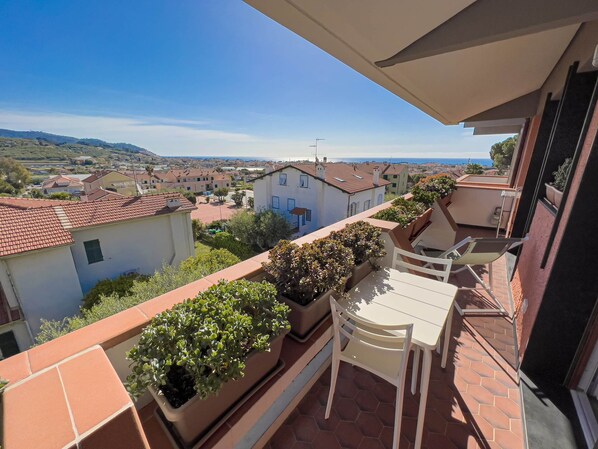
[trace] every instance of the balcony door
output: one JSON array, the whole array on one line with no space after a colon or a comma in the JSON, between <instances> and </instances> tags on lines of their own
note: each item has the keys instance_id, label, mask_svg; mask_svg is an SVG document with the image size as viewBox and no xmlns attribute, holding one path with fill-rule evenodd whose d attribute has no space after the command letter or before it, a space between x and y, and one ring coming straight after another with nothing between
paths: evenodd
<instances>
[{"instance_id":1,"label":"balcony door","mask_svg":"<svg viewBox=\"0 0 598 449\"><path fill-rule=\"evenodd\" d=\"M598 447L598 342L597 342L583 372L582 376L577 389L571 391L573 399L579 418L586 442L589 448Z\"/></svg>"}]
</instances>

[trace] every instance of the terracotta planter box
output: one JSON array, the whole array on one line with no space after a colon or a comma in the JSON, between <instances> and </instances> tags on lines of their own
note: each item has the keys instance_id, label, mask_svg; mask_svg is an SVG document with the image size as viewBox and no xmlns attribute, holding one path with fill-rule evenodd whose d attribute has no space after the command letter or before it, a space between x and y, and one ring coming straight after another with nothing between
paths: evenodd
<instances>
[{"instance_id":1,"label":"terracotta planter box","mask_svg":"<svg viewBox=\"0 0 598 449\"><path fill-rule=\"evenodd\" d=\"M321 321L331 312L330 307L329 300L332 290L330 290L315 299L305 306L299 304L286 297L281 295L279 299L290 307L291 311L288 317L291 327L291 334L297 338L302 339Z\"/></svg>"},{"instance_id":2,"label":"terracotta planter box","mask_svg":"<svg viewBox=\"0 0 598 449\"><path fill-rule=\"evenodd\" d=\"M445 197L440 199L439 201L445 206L447 206L448 203L450 203L453 195L453 192L451 192Z\"/></svg>"},{"instance_id":3,"label":"terracotta planter box","mask_svg":"<svg viewBox=\"0 0 598 449\"><path fill-rule=\"evenodd\" d=\"M348 281L347 287L348 291L354 287L369 274L373 271L373 267L369 261L367 261L357 266L353 267L351 276Z\"/></svg>"},{"instance_id":4,"label":"terracotta planter box","mask_svg":"<svg viewBox=\"0 0 598 449\"><path fill-rule=\"evenodd\" d=\"M546 199L551 203L558 209L560 207L562 199L563 193L550 184L545 184L546 190Z\"/></svg>"},{"instance_id":5,"label":"terracotta planter box","mask_svg":"<svg viewBox=\"0 0 598 449\"><path fill-rule=\"evenodd\" d=\"M246 362L245 375L240 379L225 383L218 393L202 399L196 396L178 408L173 408L164 395L150 387L150 392L156 401L167 420L171 422L184 443L190 446L196 442L209 430L212 425L241 399L271 371L276 368L286 332L272 339L270 352L254 352L249 354Z\"/></svg>"},{"instance_id":6,"label":"terracotta planter box","mask_svg":"<svg viewBox=\"0 0 598 449\"><path fill-rule=\"evenodd\" d=\"M560 190L555 189L554 196L555 202L554 200L554 204L558 210L559 207L560 209L561 201L562 203L563 192L559 191Z\"/></svg>"},{"instance_id":7,"label":"terracotta planter box","mask_svg":"<svg viewBox=\"0 0 598 449\"><path fill-rule=\"evenodd\" d=\"M433 212L433 208L429 208L421 215L414 220L414 226L412 231L410 235L410 239L411 238L415 237L428 222Z\"/></svg>"}]
</instances>

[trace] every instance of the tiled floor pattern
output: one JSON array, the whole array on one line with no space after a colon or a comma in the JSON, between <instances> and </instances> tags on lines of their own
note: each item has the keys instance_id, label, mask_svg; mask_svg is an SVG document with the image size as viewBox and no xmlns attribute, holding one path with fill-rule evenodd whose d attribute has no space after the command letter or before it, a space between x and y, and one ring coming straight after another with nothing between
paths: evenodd
<instances>
[{"instance_id":1,"label":"tiled floor pattern","mask_svg":"<svg viewBox=\"0 0 598 449\"><path fill-rule=\"evenodd\" d=\"M434 356L426 414L423 447L431 449L480 448L523 449L524 445L519 389L515 366L514 334L512 320L501 317L461 317L455 313L449 359L446 370L441 369L439 355ZM361 369L342 364L342 368L333 405L333 413L328 421L323 418L328 393L330 370L326 371L266 446L267 449L392 448L395 389L389 384ZM400 444L401 449L413 449L419 400L419 393L414 396L406 389ZM508 307L506 273L501 273L503 265L497 260L495 268L496 294ZM460 292L458 301L462 304L470 300L471 292Z\"/></svg>"}]
</instances>

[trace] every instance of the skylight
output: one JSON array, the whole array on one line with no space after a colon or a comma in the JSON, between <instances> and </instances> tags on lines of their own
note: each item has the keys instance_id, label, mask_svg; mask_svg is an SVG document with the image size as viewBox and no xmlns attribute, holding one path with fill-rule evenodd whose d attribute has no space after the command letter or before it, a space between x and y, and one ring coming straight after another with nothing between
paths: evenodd
<instances>
[{"instance_id":1,"label":"skylight","mask_svg":"<svg viewBox=\"0 0 598 449\"><path fill-rule=\"evenodd\" d=\"M363 177L359 175L354 174L353 176L359 179L363 179Z\"/></svg>"},{"instance_id":2,"label":"skylight","mask_svg":"<svg viewBox=\"0 0 598 449\"><path fill-rule=\"evenodd\" d=\"M334 177L334 179L340 182L346 182L345 180L337 177Z\"/></svg>"}]
</instances>

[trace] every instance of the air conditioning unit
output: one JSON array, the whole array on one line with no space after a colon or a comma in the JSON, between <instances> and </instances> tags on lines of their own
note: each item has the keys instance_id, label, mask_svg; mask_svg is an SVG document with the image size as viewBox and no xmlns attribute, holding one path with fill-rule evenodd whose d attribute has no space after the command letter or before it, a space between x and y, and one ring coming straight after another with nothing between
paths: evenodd
<instances>
[{"instance_id":1,"label":"air conditioning unit","mask_svg":"<svg viewBox=\"0 0 598 449\"><path fill-rule=\"evenodd\" d=\"M176 198L169 198L171 199L167 199L167 207L171 209L174 209L180 207L181 205L180 199Z\"/></svg>"}]
</instances>

